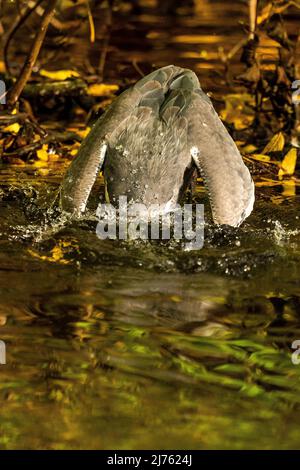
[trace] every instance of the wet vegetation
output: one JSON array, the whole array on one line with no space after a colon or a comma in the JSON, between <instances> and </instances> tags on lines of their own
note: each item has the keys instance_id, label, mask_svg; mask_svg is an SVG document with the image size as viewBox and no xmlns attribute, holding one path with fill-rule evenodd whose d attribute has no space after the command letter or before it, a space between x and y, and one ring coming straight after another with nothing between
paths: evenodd
<instances>
[{"instance_id":1,"label":"wet vegetation","mask_svg":"<svg viewBox=\"0 0 300 470\"><path fill-rule=\"evenodd\" d=\"M6 86L0 97L0 211L0 339L6 343L7 365L0 365L0 448L66 449L149 448L237 448L299 448L300 366L292 363L292 343L300 338L300 270L299 191L300 81L300 5L298 0L274 0L222 2L218 0L113 0L1 1L0 31L1 37L0 78ZM207 212L204 249L187 253L179 242L149 243L102 241L96 238L94 208L104 189L101 177L93 193L90 209L80 221L68 223L58 217L53 201L65 170L91 126L120 92L154 69L172 63L194 70L239 148L256 184L256 201L253 213L239 229L216 228ZM200 178L193 197L195 202L208 201Z\"/></svg>"}]
</instances>

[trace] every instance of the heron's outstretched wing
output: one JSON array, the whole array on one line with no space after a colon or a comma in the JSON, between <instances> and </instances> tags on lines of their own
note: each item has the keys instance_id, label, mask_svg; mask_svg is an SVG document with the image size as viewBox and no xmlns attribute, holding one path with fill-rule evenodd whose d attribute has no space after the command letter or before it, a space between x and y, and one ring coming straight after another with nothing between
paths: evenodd
<instances>
[{"instance_id":1,"label":"heron's outstretched wing","mask_svg":"<svg viewBox=\"0 0 300 470\"><path fill-rule=\"evenodd\" d=\"M127 117L130 110L135 104L139 95L133 88L125 92L117 98L104 115L100 117L82 143L76 157L69 167L62 183L60 191L60 203L63 210L75 214L79 214L84 211L93 185L100 170L103 164L107 147L107 140L110 133Z\"/></svg>"},{"instance_id":2,"label":"heron's outstretched wing","mask_svg":"<svg viewBox=\"0 0 300 470\"><path fill-rule=\"evenodd\" d=\"M252 212L254 201L254 185L249 171L245 165L236 145L214 109L210 99L201 89L197 76L191 70L181 69L180 73L173 76L169 83L169 91L160 109L161 119L170 122L174 129L181 126L181 121L187 123L187 142L188 146L186 150L190 155L191 159L203 177L206 188L208 189L212 211L213 219L216 224L225 224L237 227Z\"/></svg>"},{"instance_id":3,"label":"heron's outstretched wing","mask_svg":"<svg viewBox=\"0 0 300 470\"><path fill-rule=\"evenodd\" d=\"M179 68L171 65L155 71L142 79L133 87L125 91L117 98L103 115L96 122L89 134L82 143L77 156L68 168L60 189L60 202L62 209L75 215L84 212L92 187L96 179L98 173L103 165L108 144L112 135L116 136L118 129L122 129L127 121L138 106L154 108L160 106L164 98L164 94L168 91L171 81L183 70Z\"/></svg>"},{"instance_id":4,"label":"heron's outstretched wing","mask_svg":"<svg viewBox=\"0 0 300 470\"><path fill-rule=\"evenodd\" d=\"M203 177L205 185L209 193L213 219L216 224L225 224L237 227L252 212L254 201L254 184L249 171L244 162L236 145L214 109L210 100L200 87L193 91L179 89L173 91L169 98L170 100L181 94L185 95L185 104L182 114L188 121L188 144L192 159Z\"/></svg>"}]
</instances>

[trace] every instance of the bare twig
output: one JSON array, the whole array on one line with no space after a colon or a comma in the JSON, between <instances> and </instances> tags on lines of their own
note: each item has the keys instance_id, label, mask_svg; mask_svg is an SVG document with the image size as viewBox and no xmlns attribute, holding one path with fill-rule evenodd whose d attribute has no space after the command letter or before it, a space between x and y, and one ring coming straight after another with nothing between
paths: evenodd
<instances>
[{"instance_id":1,"label":"bare twig","mask_svg":"<svg viewBox=\"0 0 300 470\"><path fill-rule=\"evenodd\" d=\"M300 29L299 29L294 53L295 67L295 77L296 79L300 79L300 65L299 61L300 53ZM296 107L295 112L294 139L298 147L300 144L300 104L297 104Z\"/></svg>"},{"instance_id":2,"label":"bare twig","mask_svg":"<svg viewBox=\"0 0 300 470\"><path fill-rule=\"evenodd\" d=\"M109 0L108 3L108 16L106 24L106 30L105 37L103 41L103 46L100 58L98 69L98 73L102 81L104 77L104 70L106 61L107 53L111 35L112 21L112 11L113 13L114 0Z\"/></svg>"},{"instance_id":3,"label":"bare twig","mask_svg":"<svg viewBox=\"0 0 300 470\"><path fill-rule=\"evenodd\" d=\"M19 11L19 15L8 32L7 35L3 49L4 59L5 65L7 72L11 74L10 65L8 57L8 51L10 43L16 33L19 29L25 22L28 18L36 9L43 0L39 0L33 5L35 6L31 6L27 7L22 15L21 16Z\"/></svg>"},{"instance_id":4,"label":"bare twig","mask_svg":"<svg viewBox=\"0 0 300 470\"><path fill-rule=\"evenodd\" d=\"M42 96L45 98L55 95L57 97L61 96L66 97L70 96L72 97L76 97L87 94L87 84L83 80L79 78L73 79L67 79L63 81L53 81L37 83L29 83L24 87L23 94L24 97L30 98L38 96Z\"/></svg>"},{"instance_id":5,"label":"bare twig","mask_svg":"<svg viewBox=\"0 0 300 470\"><path fill-rule=\"evenodd\" d=\"M238 41L238 43L233 46L233 47L228 53L223 60L224 62L228 62L247 44L248 39L244 38L242 38L242 39Z\"/></svg>"},{"instance_id":6,"label":"bare twig","mask_svg":"<svg viewBox=\"0 0 300 470\"><path fill-rule=\"evenodd\" d=\"M253 40L255 36L257 20L257 16L258 0L249 0L249 16L250 30L249 39L252 40Z\"/></svg>"},{"instance_id":7,"label":"bare twig","mask_svg":"<svg viewBox=\"0 0 300 470\"><path fill-rule=\"evenodd\" d=\"M76 28L80 25L81 21L79 20L72 20L65 22L66 21L61 22L58 18L54 16L51 20L50 22L53 27L58 30L61 31L67 30L71 28ZM38 6L35 10L36 14L40 16L41 18L43 15L45 10L42 6L38 5ZM34 1L33 0L29 0L28 5L28 6L32 6L34 5ZM77 1L77 5L81 4Z\"/></svg>"},{"instance_id":8,"label":"bare twig","mask_svg":"<svg viewBox=\"0 0 300 470\"><path fill-rule=\"evenodd\" d=\"M90 30L90 42L93 43L95 42L95 27L92 13L90 5L89 0L86 0L86 4L88 15L89 24Z\"/></svg>"},{"instance_id":9,"label":"bare twig","mask_svg":"<svg viewBox=\"0 0 300 470\"><path fill-rule=\"evenodd\" d=\"M9 125L18 122L23 122L26 120L27 116L27 114L25 113L19 113L17 114L1 114L0 117L0 125Z\"/></svg>"},{"instance_id":10,"label":"bare twig","mask_svg":"<svg viewBox=\"0 0 300 470\"><path fill-rule=\"evenodd\" d=\"M31 49L24 64L20 74L16 82L13 87L9 90L8 95L8 104L10 107L14 106L22 92L27 82L31 75L34 66L38 56L46 34L48 26L54 14L55 7L57 3L57 0L49 0L43 16L41 22L39 30L32 45Z\"/></svg>"},{"instance_id":11,"label":"bare twig","mask_svg":"<svg viewBox=\"0 0 300 470\"><path fill-rule=\"evenodd\" d=\"M59 143L67 141L75 141L80 142L81 138L77 134L73 132L69 132L61 133L51 132L51 133L37 141L27 145L20 147L14 151L2 153L4 157L15 156L15 155L20 157L25 156L32 152L37 150L46 144L53 143Z\"/></svg>"},{"instance_id":12,"label":"bare twig","mask_svg":"<svg viewBox=\"0 0 300 470\"><path fill-rule=\"evenodd\" d=\"M143 76L144 78L145 74L141 69L139 66L137 61L135 59L134 61L133 59L132 64L134 68L142 78Z\"/></svg>"}]
</instances>

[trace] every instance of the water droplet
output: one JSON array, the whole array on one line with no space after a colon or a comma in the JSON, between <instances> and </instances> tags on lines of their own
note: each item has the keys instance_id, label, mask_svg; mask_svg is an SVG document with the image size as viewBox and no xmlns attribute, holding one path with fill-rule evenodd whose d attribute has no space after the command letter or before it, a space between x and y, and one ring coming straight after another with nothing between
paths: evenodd
<instances>
[{"instance_id":1,"label":"water droplet","mask_svg":"<svg viewBox=\"0 0 300 470\"><path fill-rule=\"evenodd\" d=\"M190 153L193 158L197 158L198 157L200 152L199 151L198 147L194 146L192 148L191 146Z\"/></svg>"}]
</instances>

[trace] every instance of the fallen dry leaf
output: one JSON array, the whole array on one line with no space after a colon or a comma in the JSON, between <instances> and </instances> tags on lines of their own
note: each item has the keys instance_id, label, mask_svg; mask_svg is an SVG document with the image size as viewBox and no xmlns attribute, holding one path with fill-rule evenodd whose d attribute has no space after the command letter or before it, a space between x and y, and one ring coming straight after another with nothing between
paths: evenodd
<instances>
[{"instance_id":1,"label":"fallen dry leaf","mask_svg":"<svg viewBox=\"0 0 300 470\"><path fill-rule=\"evenodd\" d=\"M37 150L36 154L37 154L38 159L42 161L48 161L48 145L46 144L44 144L41 149Z\"/></svg>"},{"instance_id":2,"label":"fallen dry leaf","mask_svg":"<svg viewBox=\"0 0 300 470\"><path fill-rule=\"evenodd\" d=\"M296 194L296 182L291 179L284 182L283 187L282 196L289 197L295 196Z\"/></svg>"},{"instance_id":3,"label":"fallen dry leaf","mask_svg":"<svg viewBox=\"0 0 300 470\"><path fill-rule=\"evenodd\" d=\"M266 146L262 152L262 154L266 155L270 153L271 152L275 152L282 151L284 147L285 143L285 139L283 134L282 132L278 132L280 133L274 135L270 141Z\"/></svg>"},{"instance_id":4,"label":"fallen dry leaf","mask_svg":"<svg viewBox=\"0 0 300 470\"><path fill-rule=\"evenodd\" d=\"M296 166L297 158L297 149L295 148L291 148L287 154L286 154L281 163L280 166L278 173L278 177L281 179L285 176L290 176L294 174Z\"/></svg>"},{"instance_id":5,"label":"fallen dry leaf","mask_svg":"<svg viewBox=\"0 0 300 470\"><path fill-rule=\"evenodd\" d=\"M119 90L119 86L115 84L110 84L112 85L106 84L93 84L88 87L88 94L92 95L93 96L108 96L115 92Z\"/></svg>"},{"instance_id":6,"label":"fallen dry leaf","mask_svg":"<svg viewBox=\"0 0 300 470\"><path fill-rule=\"evenodd\" d=\"M251 154L257 150L257 147L255 145L251 144L247 144L246 146L243 146L243 153L247 154ZM236 141L237 145L239 144Z\"/></svg>"},{"instance_id":7,"label":"fallen dry leaf","mask_svg":"<svg viewBox=\"0 0 300 470\"><path fill-rule=\"evenodd\" d=\"M266 162L270 162L270 156L262 154L251 154L251 158L259 161Z\"/></svg>"},{"instance_id":8,"label":"fallen dry leaf","mask_svg":"<svg viewBox=\"0 0 300 470\"><path fill-rule=\"evenodd\" d=\"M258 15L257 20L257 24L259 25L275 14L279 14L283 13L286 9L292 6L299 8L300 8L299 0L292 0L285 2L286 3L275 5L277 4L273 1L269 2L262 10L260 15Z\"/></svg>"},{"instance_id":9,"label":"fallen dry leaf","mask_svg":"<svg viewBox=\"0 0 300 470\"><path fill-rule=\"evenodd\" d=\"M4 132L9 132L13 134L17 134L19 132L20 128L20 127L19 123L14 123L10 125L5 127L4 130Z\"/></svg>"},{"instance_id":10,"label":"fallen dry leaf","mask_svg":"<svg viewBox=\"0 0 300 470\"><path fill-rule=\"evenodd\" d=\"M70 78L74 77L78 77L80 76L78 72L71 70L66 70L50 71L43 69L40 70L40 75L44 77L50 78L50 79L59 81L63 81Z\"/></svg>"}]
</instances>

